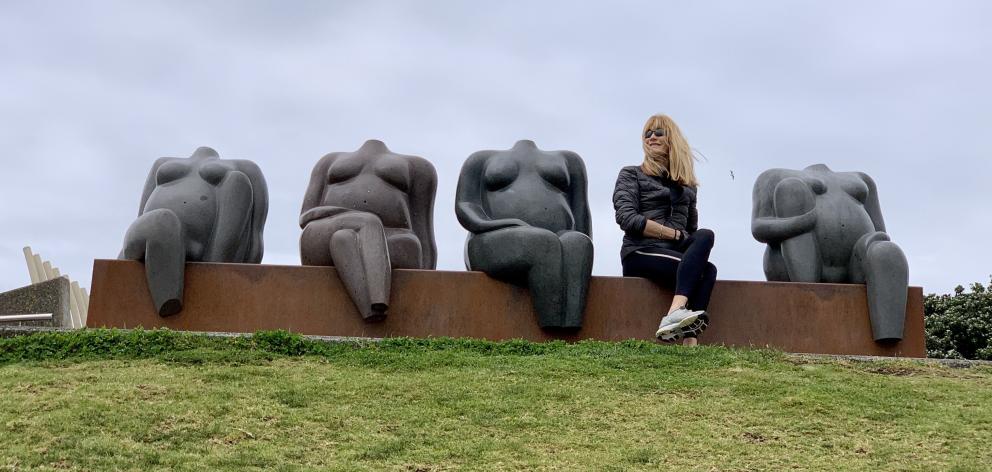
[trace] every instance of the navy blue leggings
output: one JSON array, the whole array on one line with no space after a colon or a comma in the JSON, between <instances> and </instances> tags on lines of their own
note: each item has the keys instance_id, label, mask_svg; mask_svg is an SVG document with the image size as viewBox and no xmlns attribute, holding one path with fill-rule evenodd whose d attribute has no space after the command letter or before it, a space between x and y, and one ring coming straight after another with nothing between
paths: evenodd
<instances>
[{"instance_id":1,"label":"navy blue leggings","mask_svg":"<svg viewBox=\"0 0 992 472\"><path fill-rule=\"evenodd\" d=\"M694 310L705 310L708 306L717 275L717 268L708 259L714 243L714 233L708 229L699 229L673 250L652 248L635 251L622 260L623 276L643 277L669 287L674 286L676 295L682 295L688 298L687 308Z\"/></svg>"}]
</instances>

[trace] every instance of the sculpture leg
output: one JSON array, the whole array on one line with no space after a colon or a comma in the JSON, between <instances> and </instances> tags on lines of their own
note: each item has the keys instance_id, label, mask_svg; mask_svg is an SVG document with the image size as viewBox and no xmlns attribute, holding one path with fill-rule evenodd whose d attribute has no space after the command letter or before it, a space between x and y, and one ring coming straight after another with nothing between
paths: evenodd
<instances>
[{"instance_id":1,"label":"sculpture leg","mask_svg":"<svg viewBox=\"0 0 992 472\"><path fill-rule=\"evenodd\" d=\"M391 271L385 233L380 219L374 214L355 211L309 222L301 237L301 257L303 265L333 265L361 315L368 321L382 320L387 310L390 290Z\"/></svg>"},{"instance_id":2,"label":"sculpture leg","mask_svg":"<svg viewBox=\"0 0 992 472\"><path fill-rule=\"evenodd\" d=\"M178 217L174 212L164 209L156 209L141 215L129 228L125 235L124 247L120 255L121 259L144 261L147 282L155 309L163 317L181 312L183 303L184 267L186 260L186 251L182 225Z\"/></svg>"},{"instance_id":3,"label":"sculpture leg","mask_svg":"<svg viewBox=\"0 0 992 472\"><path fill-rule=\"evenodd\" d=\"M877 342L896 341L903 339L908 283L908 263L904 254L898 246L890 241L888 235L882 232L874 232L862 236L855 245L850 264L850 271L853 282L866 284L870 318L874 337Z\"/></svg>"},{"instance_id":4,"label":"sculpture leg","mask_svg":"<svg viewBox=\"0 0 992 472\"><path fill-rule=\"evenodd\" d=\"M576 231L570 231L559 235L562 249L564 294L565 298L564 304L562 328L578 328L582 326L583 316L593 264L593 256L594 250L592 241L587 235Z\"/></svg>"},{"instance_id":5,"label":"sculpture leg","mask_svg":"<svg viewBox=\"0 0 992 472\"><path fill-rule=\"evenodd\" d=\"M786 282L790 281L788 272L782 252L780 244L767 244L763 258L763 266L767 281L782 281Z\"/></svg>"},{"instance_id":6,"label":"sculpture leg","mask_svg":"<svg viewBox=\"0 0 992 472\"><path fill-rule=\"evenodd\" d=\"M390 260L392 268L415 269L424 269L422 253L422 247L419 240L416 235L411 232L389 229L387 229L387 243Z\"/></svg>"},{"instance_id":7,"label":"sculpture leg","mask_svg":"<svg viewBox=\"0 0 992 472\"><path fill-rule=\"evenodd\" d=\"M468 242L467 249L470 265L474 270L480 270L497 279L527 286L531 293L533 305L538 315L538 323L543 328L563 326L564 292L562 249L562 243L556 234L544 229L531 227L513 227L480 234L472 235Z\"/></svg>"},{"instance_id":8,"label":"sculpture leg","mask_svg":"<svg viewBox=\"0 0 992 472\"><path fill-rule=\"evenodd\" d=\"M821 270L822 264L814 233L804 233L781 242L780 246L782 258L788 275L788 280L794 282L819 282L821 278ZM814 210L815 205L815 197L812 191L806 183L796 177L789 177L781 180L776 186L774 193L774 208L776 217L783 218L799 216ZM771 269L768 265L766 256L766 276Z\"/></svg>"}]
</instances>

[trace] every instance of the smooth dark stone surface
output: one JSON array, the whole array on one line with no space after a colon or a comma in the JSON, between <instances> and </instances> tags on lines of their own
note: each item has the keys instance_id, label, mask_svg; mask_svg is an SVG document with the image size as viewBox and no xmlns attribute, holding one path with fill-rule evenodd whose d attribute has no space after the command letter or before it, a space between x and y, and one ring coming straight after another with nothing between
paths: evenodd
<instances>
[{"instance_id":1,"label":"smooth dark stone surface","mask_svg":"<svg viewBox=\"0 0 992 472\"><path fill-rule=\"evenodd\" d=\"M542 151L532 141L521 140L507 151L478 151L469 157L461 169L456 193L456 214L460 223L471 233L466 242L466 265L469 269L482 271L495 278L529 288L540 327L576 329L581 327L593 262L593 246L591 238L591 217L587 197L587 180L585 166L578 154L570 151Z\"/></svg>"},{"instance_id":2,"label":"smooth dark stone surface","mask_svg":"<svg viewBox=\"0 0 992 472\"><path fill-rule=\"evenodd\" d=\"M71 326L70 317L70 283L65 277L57 277L53 279L6 292L0 293L0 315L52 313L52 321L26 321L0 322L3 326L51 326L56 327Z\"/></svg>"},{"instance_id":3,"label":"smooth dark stone surface","mask_svg":"<svg viewBox=\"0 0 992 472\"><path fill-rule=\"evenodd\" d=\"M753 198L752 233L756 240L768 244L764 258L764 270L768 281L816 282L866 284L870 317L875 339L880 342L890 342L902 339L908 280L908 263L901 249L886 234L875 182L866 174L859 172L834 172L821 163L802 170L772 169L761 174L754 185Z\"/></svg>"},{"instance_id":4,"label":"smooth dark stone surface","mask_svg":"<svg viewBox=\"0 0 992 472\"><path fill-rule=\"evenodd\" d=\"M319 266L335 266L348 290L352 301L365 320L382 321L389 307L392 268L434 269L436 265L436 246L433 228L433 210L437 184L437 174L432 164L422 157L393 153L380 140L369 140L356 152L336 152L325 155L314 167L301 210L300 225L303 230L300 243L302 265Z\"/></svg>"},{"instance_id":5,"label":"smooth dark stone surface","mask_svg":"<svg viewBox=\"0 0 992 472\"><path fill-rule=\"evenodd\" d=\"M221 159L212 148L200 147L188 158L163 157L155 162L146 180L137 218L125 235L120 258L145 262L148 285L158 313L163 316L177 314L183 307L184 267L186 262L221 262L260 263L263 256L263 230L268 208L267 186L260 169L252 161Z\"/></svg>"}]
</instances>

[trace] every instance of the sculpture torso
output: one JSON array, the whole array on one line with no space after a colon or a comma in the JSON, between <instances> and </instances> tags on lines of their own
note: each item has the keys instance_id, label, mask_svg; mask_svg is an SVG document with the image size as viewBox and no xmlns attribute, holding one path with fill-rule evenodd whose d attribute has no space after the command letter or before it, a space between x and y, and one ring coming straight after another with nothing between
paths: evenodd
<instances>
[{"instance_id":1,"label":"sculpture torso","mask_svg":"<svg viewBox=\"0 0 992 472\"><path fill-rule=\"evenodd\" d=\"M484 189L482 198L484 207L488 215L493 219L516 218L524 221L530 225L556 232L574 229L575 221L568 201L569 173L565 159L560 153L546 152L534 149L523 152L507 151L494 154L488 161L483 174Z\"/></svg>"},{"instance_id":2,"label":"sculpture torso","mask_svg":"<svg viewBox=\"0 0 992 472\"><path fill-rule=\"evenodd\" d=\"M320 205L334 206L372 213L380 217L384 226L391 228L412 229L409 195L411 182L410 161L406 158L390 153L377 154L349 153L340 156L328 167L326 184Z\"/></svg>"},{"instance_id":3,"label":"sculpture torso","mask_svg":"<svg viewBox=\"0 0 992 472\"><path fill-rule=\"evenodd\" d=\"M171 158L160 165L155 176L155 187L145 203L142 213L157 209L165 209L170 210L177 215L182 223L187 242L188 257L194 260L202 256L204 249L210 242L217 216L216 187L233 168L221 162L215 157Z\"/></svg>"},{"instance_id":4,"label":"sculpture torso","mask_svg":"<svg viewBox=\"0 0 992 472\"><path fill-rule=\"evenodd\" d=\"M868 186L856 172L834 172L825 166L815 165L800 171L796 175L808 184L816 196L815 210L817 222L814 231L823 265L822 274L823 282L841 282L847 279L852 251L856 243L862 236L877 231L864 205L869 191Z\"/></svg>"}]
</instances>

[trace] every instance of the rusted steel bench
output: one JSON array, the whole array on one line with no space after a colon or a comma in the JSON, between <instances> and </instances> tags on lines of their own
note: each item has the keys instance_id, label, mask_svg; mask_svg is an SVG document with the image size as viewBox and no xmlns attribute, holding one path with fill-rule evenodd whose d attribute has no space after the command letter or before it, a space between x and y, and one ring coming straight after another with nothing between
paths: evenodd
<instances>
[{"instance_id":1,"label":"rusted steel bench","mask_svg":"<svg viewBox=\"0 0 992 472\"><path fill-rule=\"evenodd\" d=\"M671 293L642 278L592 277L582 330L569 332L543 331L538 326L527 291L474 272L395 270L390 308L386 321L368 324L361 319L333 268L323 267L189 263L186 270L185 305L181 314L163 318L155 313L145 280L142 264L132 261L96 260L94 266L87 327L149 328L164 327L176 330L226 332L246 332L280 329L311 335L382 337L468 337L495 340L518 338L536 341L559 339L571 341L586 339L611 340L640 339L651 340L661 314L670 305ZM700 339L700 343L736 346L769 346L789 352L925 357L922 288L909 288L904 339L892 345L873 342L864 285L816 284L739 281L718 281L710 304L711 326Z\"/></svg>"}]
</instances>

